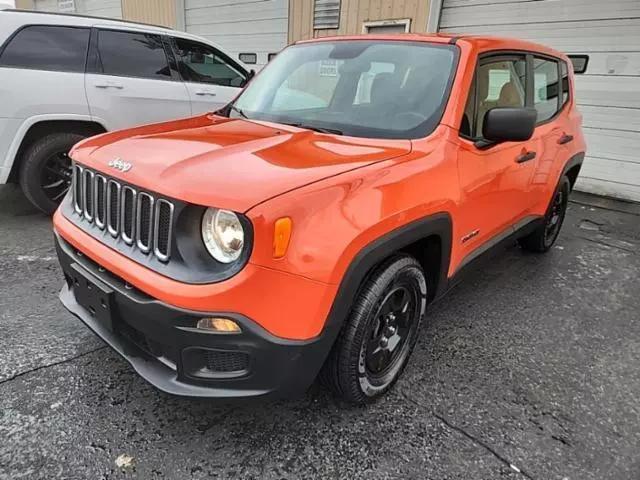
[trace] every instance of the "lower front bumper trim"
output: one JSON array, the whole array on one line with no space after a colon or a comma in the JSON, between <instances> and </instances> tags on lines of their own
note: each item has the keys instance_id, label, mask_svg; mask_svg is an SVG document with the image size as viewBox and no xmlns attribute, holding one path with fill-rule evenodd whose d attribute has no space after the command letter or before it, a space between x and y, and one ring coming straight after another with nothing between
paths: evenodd
<instances>
[{"instance_id":1,"label":"lower front bumper trim","mask_svg":"<svg viewBox=\"0 0 640 480\"><path fill-rule=\"evenodd\" d=\"M148 382L161 391L174 395L191 397L218 398L232 398L265 396L272 392L268 390L235 390L227 388L218 388L187 384L178 380L176 371L157 359L146 355L134 346L127 348L121 339L97 321L81 306L77 302L70 288L65 284L60 293L60 300L67 310L78 318L133 367L136 372Z\"/></svg>"}]
</instances>

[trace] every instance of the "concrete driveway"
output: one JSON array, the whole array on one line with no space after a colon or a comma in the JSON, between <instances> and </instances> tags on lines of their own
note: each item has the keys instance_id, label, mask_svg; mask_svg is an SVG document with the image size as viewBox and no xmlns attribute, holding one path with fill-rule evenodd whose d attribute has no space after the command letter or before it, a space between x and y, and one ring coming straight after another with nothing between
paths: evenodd
<instances>
[{"instance_id":1,"label":"concrete driveway","mask_svg":"<svg viewBox=\"0 0 640 480\"><path fill-rule=\"evenodd\" d=\"M524 254L516 247L505 250L428 312L428 321L403 378L385 399L362 409L341 404L316 385L301 399L271 403L225 404L174 398L154 390L60 306L57 297L62 278L53 253L50 220L33 211L15 187L0 187L0 479L212 478L327 479L389 478L452 479L640 479L640 216L625 204L607 203L607 210L573 203L557 246L547 255Z\"/></svg>"}]
</instances>

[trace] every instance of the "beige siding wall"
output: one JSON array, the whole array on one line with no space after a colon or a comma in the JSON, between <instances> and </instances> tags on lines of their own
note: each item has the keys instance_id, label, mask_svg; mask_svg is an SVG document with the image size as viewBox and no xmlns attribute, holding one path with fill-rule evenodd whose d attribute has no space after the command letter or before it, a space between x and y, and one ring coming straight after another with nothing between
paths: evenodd
<instances>
[{"instance_id":1,"label":"beige siding wall","mask_svg":"<svg viewBox=\"0 0 640 480\"><path fill-rule=\"evenodd\" d=\"M300 40L325 36L362 33L364 22L372 21L389 20L411 19L410 32L426 32L429 4L429 0L341 0L340 25L338 29L331 29L313 30L313 12L314 0L290 0L289 7L289 30L288 39L290 43Z\"/></svg>"},{"instance_id":2,"label":"beige siding wall","mask_svg":"<svg viewBox=\"0 0 640 480\"><path fill-rule=\"evenodd\" d=\"M16 8L21 9L25 9L30 10L34 9L34 1L32 0L16 0L15 3Z\"/></svg>"},{"instance_id":3,"label":"beige siding wall","mask_svg":"<svg viewBox=\"0 0 640 480\"><path fill-rule=\"evenodd\" d=\"M166 26L176 28L176 4L175 0L122 0L122 8L123 18L127 20Z\"/></svg>"},{"instance_id":4,"label":"beige siding wall","mask_svg":"<svg viewBox=\"0 0 640 480\"><path fill-rule=\"evenodd\" d=\"M76 0L76 12L80 14L88 14L120 18L120 9L121 7L122 18L128 20L166 26L176 28L176 0L110 0L106 1L102 0ZM50 8L43 8L45 5L42 0L16 0L16 8L23 9L41 9L55 11L57 10L57 2L53 0L50 1Z\"/></svg>"}]
</instances>

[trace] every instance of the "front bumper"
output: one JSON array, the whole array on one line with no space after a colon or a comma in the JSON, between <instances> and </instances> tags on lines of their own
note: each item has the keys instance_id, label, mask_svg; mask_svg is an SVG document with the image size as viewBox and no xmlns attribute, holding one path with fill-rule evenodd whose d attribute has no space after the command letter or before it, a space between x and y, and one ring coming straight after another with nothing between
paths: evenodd
<instances>
[{"instance_id":1,"label":"front bumper","mask_svg":"<svg viewBox=\"0 0 640 480\"><path fill-rule=\"evenodd\" d=\"M284 339L274 336L245 316L228 312L196 312L173 307L159 301L132 287L85 256L56 234L56 248L66 281L60 294L62 304L131 364L142 377L157 388L168 393L182 396L229 398L270 396L287 397L302 393L313 382L329 351L334 337L331 331L326 331L315 339L301 341ZM220 316L233 319L242 329L241 334L218 334L195 329L198 318Z\"/></svg>"}]
</instances>

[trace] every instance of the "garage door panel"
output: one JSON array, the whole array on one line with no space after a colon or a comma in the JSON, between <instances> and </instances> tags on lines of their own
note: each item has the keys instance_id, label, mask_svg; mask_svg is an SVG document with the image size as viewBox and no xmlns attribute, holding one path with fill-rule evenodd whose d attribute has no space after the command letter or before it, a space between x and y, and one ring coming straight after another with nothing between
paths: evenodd
<instances>
[{"instance_id":1,"label":"garage door panel","mask_svg":"<svg viewBox=\"0 0 640 480\"><path fill-rule=\"evenodd\" d=\"M232 45L235 50L240 51L249 51L253 52L258 44L264 51L277 52L283 48L281 33L261 34L256 34L249 36L242 34L222 34L218 33L211 33L211 37L218 43L222 45Z\"/></svg>"},{"instance_id":2,"label":"garage door panel","mask_svg":"<svg viewBox=\"0 0 640 480\"><path fill-rule=\"evenodd\" d=\"M584 161L581 171L581 175L586 177L603 180L611 182L625 183L635 185L640 185L640 164L636 163L620 162L608 159L598 158L600 157L587 156ZM620 176L612 173L616 171L625 173L622 182Z\"/></svg>"},{"instance_id":3,"label":"garage door panel","mask_svg":"<svg viewBox=\"0 0 640 480\"><path fill-rule=\"evenodd\" d=\"M185 0L185 5L188 10L200 8L212 8L227 7L235 5L239 6L245 4L255 4L257 0Z\"/></svg>"},{"instance_id":4,"label":"garage door panel","mask_svg":"<svg viewBox=\"0 0 640 480\"><path fill-rule=\"evenodd\" d=\"M566 21L585 21L607 19L620 19L634 17L640 17L640 2L636 0L618 0L615 8L606 8L602 0L564 0L560 2L553 0L544 0L535 2L520 2L508 5L500 4L480 5L455 8L442 8L441 27L456 28L476 25L527 24L548 22L552 19L556 23Z\"/></svg>"},{"instance_id":5,"label":"garage door panel","mask_svg":"<svg viewBox=\"0 0 640 480\"><path fill-rule=\"evenodd\" d=\"M640 82L640 52L607 52L605 53L597 52L595 53L589 53L589 61L586 75L614 75L635 76L637 81ZM640 37L637 44L640 46ZM640 31L640 24L638 28Z\"/></svg>"},{"instance_id":6,"label":"garage door panel","mask_svg":"<svg viewBox=\"0 0 640 480\"><path fill-rule=\"evenodd\" d=\"M610 106L628 108L640 108L640 79L636 77L585 75L576 75L576 98L579 105L604 106Z\"/></svg>"},{"instance_id":7,"label":"garage door panel","mask_svg":"<svg viewBox=\"0 0 640 480\"><path fill-rule=\"evenodd\" d=\"M604 180L583 176L581 171L575 186L576 190L583 191L599 195L603 195L638 202L640 202L640 186L627 184L619 182L611 182Z\"/></svg>"},{"instance_id":8,"label":"garage door panel","mask_svg":"<svg viewBox=\"0 0 640 480\"><path fill-rule=\"evenodd\" d=\"M587 150L589 155L597 157L640 164L640 132L609 130L598 129L583 127L583 131L587 142ZM640 185L640 177L638 177L638 182ZM619 175L621 172L615 172Z\"/></svg>"},{"instance_id":9,"label":"garage door panel","mask_svg":"<svg viewBox=\"0 0 640 480\"><path fill-rule=\"evenodd\" d=\"M277 53L287 44L288 26L288 0L183 0L185 7L185 22L187 31L213 40L237 60L239 53L257 53L257 62L249 67L259 69L268 62L268 53Z\"/></svg>"},{"instance_id":10,"label":"garage door panel","mask_svg":"<svg viewBox=\"0 0 640 480\"><path fill-rule=\"evenodd\" d=\"M582 105L579 109L583 116L583 126L598 129L612 129L633 131L640 132L640 109L597 106L598 107Z\"/></svg>"},{"instance_id":11,"label":"garage door panel","mask_svg":"<svg viewBox=\"0 0 640 480\"><path fill-rule=\"evenodd\" d=\"M485 25L466 26L462 28L439 28L443 32L453 32L475 34L488 34L518 38L541 43L565 52L578 53L629 51L640 44L640 18L635 19L613 20L603 20L584 22L542 23L528 24L525 29L520 25L511 24L499 25L494 25L489 28Z\"/></svg>"},{"instance_id":12,"label":"garage door panel","mask_svg":"<svg viewBox=\"0 0 640 480\"><path fill-rule=\"evenodd\" d=\"M235 34L240 28L237 23L227 23L223 24L213 24L191 25L188 26L189 33L208 37L215 41L219 36L222 37ZM278 33L278 20L253 20L255 21L240 24L244 35L249 36L264 33ZM220 44L226 48L232 48L232 45L227 46L224 44Z\"/></svg>"},{"instance_id":13,"label":"garage door panel","mask_svg":"<svg viewBox=\"0 0 640 480\"><path fill-rule=\"evenodd\" d=\"M445 8L462 7L482 5L502 4L515 3L521 3L539 1L537 0L447 0Z\"/></svg>"},{"instance_id":14,"label":"garage door panel","mask_svg":"<svg viewBox=\"0 0 640 480\"><path fill-rule=\"evenodd\" d=\"M256 20L255 5L250 4L244 5L232 5L216 8L207 8L191 9L186 12L186 24L189 26L209 24L226 24L251 21ZM280 5L276 5L261 8L260 15L262 19L273 20L278 21L287 15L287 9Z\"/></svg>"}]
</instances>

